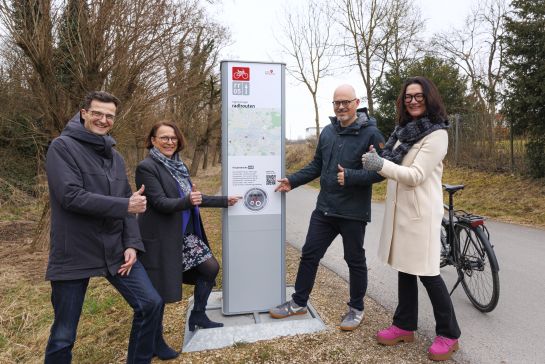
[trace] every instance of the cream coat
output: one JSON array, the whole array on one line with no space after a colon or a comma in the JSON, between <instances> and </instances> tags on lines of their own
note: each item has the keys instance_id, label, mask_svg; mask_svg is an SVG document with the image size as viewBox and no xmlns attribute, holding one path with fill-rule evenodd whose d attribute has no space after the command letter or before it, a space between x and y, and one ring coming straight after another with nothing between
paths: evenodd
<instances>
[{"instance_id":1,"label":"cream coat","mask_svg":"<svg viewBox=\"0 0 545 364\"><path fill-rule=\"evenodd\" d=\"M379 259L399 271L420 276L432 276L439 275L440 242L440 228L443 215L443 197L441 181L443 169L442 161L447 152L448 144L448 135L445 129L432 132L413 145L404 158L400 166L386 159L380 174L388 179L386 203L379 248Z\"/></svg>"}]
</instances>

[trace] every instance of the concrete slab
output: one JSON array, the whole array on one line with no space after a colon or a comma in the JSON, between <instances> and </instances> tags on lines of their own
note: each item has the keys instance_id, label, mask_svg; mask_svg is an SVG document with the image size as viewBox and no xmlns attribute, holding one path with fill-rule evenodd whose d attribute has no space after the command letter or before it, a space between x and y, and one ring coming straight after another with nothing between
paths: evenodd
<instances>
[{"instance_id":1,"label":"concrete slab","mask_svg":"<svg viewBox=\"0 0 545 364\"><path fill-rule=\"evenodd\" d=\"M323 331L327 328L309 301L307 314L294 316L283 319L272 319L267 312L255 312L251 314L231 315L222 315L222 291L213 291L207 304L206 313L211 320L223 323L225 327L209 329L198 329L194 332L189 332L186 318L183 352L189 352L215 349L230 346L241 343L250 343L262 340L268 340L280 337ZM286 288L286 297L290 297L294 290L293 286ZM189 317L193 302L191 297L186 317Z\"/></svg>"}]
</instances>

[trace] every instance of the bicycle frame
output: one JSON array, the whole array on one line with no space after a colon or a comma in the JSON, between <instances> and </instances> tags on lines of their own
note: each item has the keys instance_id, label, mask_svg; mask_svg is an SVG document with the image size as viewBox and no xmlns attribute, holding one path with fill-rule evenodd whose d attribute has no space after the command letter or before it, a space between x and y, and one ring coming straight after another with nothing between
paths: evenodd
<instances>
[{"instance_id":1,"label":"bicycle frame","mask_svg":"<svg viewBox=\"0 0 545 364\"><path fill-rule=\"evenodd\" d=\"M444 204L444 208L448 211L448 220L444 216L441 225L441 256L440 267L451 265L456 268L458 278L451 290L450 295L454 292L457 287L461 283L467 296L475 307L482 312L490 312L495 308L498 302L500 289L498 276L499 268L498 262L490 242L490 235L484 221L484 217L472 214L462 210L454 210L453 194L464 188L464 185L442 185L449 194L448 204Z\"/></svg>"},{"instance_id":2,"label":"bicycle frame","mask_svg":"<svg viewBox=\"0 0 545 364\"><path fill-rule=\"evenodd\" d=\"M485 218L481 216L472 214L462 210L454 210L453 196L455 192L449 192L449 204L444 204L444 208L448 211L448 231L446 231L446 239L447 243L450 247L449 260L448 264L458 267L461 263L461 257L465 252L461 251L460 241L458 239L458 235L456 234L455 227L458 222L464 222L474 228L480 227L484 232L488 240L490 240L490 234L484 222ZM464 275L458 269L458 278L455 284L449 294L451 295L458 286L464 279ZM499 272L499 267L496 256L494 255L488 258L491 259L491 268Z\"/></svg>"}]
</instances>

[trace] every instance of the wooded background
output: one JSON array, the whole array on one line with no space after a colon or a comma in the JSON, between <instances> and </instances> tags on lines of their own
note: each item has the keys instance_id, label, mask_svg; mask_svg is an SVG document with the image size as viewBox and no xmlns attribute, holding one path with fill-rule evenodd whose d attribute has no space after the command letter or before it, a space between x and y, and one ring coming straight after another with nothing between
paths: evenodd
<instances>
[{"instance_id":1,"label":"wooded background","mask_svg":"<svg viewBox=\"0 0 545 364\"><path fill-rule=\"evenodd\" d=\"M38 202L43 212L35 246L46 247L48 222L47 189L43 168L45 154L50 141L60 134L66 123L79 109L83 96L90 90L107 90L118 97L122 104L112 132L125 159L131 181L135 166L145 155L144 138L152 124L161 119L170 119L178 123L190 144L182 154L193 175L220 161L221 124L219 63L221 51L230 41L229 30L208 15L207 9L218 1L177 0L0 0L0 161L0 206L8 207ZM378 120L379 127L387 137L394 128L395 102L403 82L408 76L424 75L436 83L445 102L452 126L450 133L449 163L487 171L545 177L545 12L545 0L485 0L477 2L468 14L463 27L436 34L428 40L424 38L425 22L418 7L409 0L307 0L289 3L278 21L282 24L276 37L283 49L290 75L307 87L312 97L316 126L320 125L317 104L317 92L322 78L356 69L365 86L362 102Z\"/></svg>"}]
</instances>

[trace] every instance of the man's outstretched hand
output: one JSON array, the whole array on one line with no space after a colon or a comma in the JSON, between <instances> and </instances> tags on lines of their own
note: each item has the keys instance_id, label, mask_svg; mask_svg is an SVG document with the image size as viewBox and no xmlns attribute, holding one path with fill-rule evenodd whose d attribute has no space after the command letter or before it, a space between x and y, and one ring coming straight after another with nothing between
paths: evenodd
<instances>
[{"instance_id":1,"label":"man's outstretched hand","mask_svg":"<svg viewBox=\"0 0 545 364\"><path fill-rule=\"evenodd\" d=\"M286 178L281 178L283 179L278 179L279 185L275 188L275 192L287 192L291 191L291 185L288 179Z\"/></svg>"}]
</instances>

